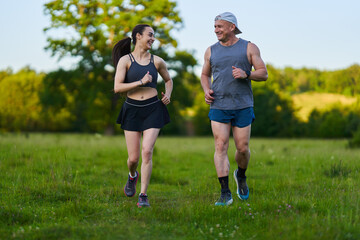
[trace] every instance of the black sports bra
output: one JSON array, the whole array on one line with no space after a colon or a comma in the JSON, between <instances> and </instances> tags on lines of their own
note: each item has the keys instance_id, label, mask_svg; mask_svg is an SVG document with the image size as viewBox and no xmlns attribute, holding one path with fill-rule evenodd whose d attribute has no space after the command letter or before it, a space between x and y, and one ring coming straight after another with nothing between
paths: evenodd
<instances>
[{"instance_id":1,"label":"black sports bra","mask_svg":"<svg viewBox=\"0 0 360 240\"><path fill-rule=\"evenodd\" d=\"M158 73L156 68L154 64L154 58L152 54L151 53L151 58L149 64L147 65L141 65L136 62L134 57L130 52L129 57L132 63L131 64L126 74L124 82L129 83L141 80L149 70L149 73L152 77L152 82L146 84L141 86L142 87L147 87L156 88L157 84Z\"/></svg>"}]
</instances>

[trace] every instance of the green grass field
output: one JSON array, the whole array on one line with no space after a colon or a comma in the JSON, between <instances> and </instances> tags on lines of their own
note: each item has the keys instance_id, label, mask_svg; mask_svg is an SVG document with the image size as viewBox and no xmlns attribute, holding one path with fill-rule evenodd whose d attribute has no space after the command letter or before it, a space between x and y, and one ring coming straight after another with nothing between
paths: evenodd
<instances>
[{"instance_id":1,"label":"green grass field","mask_svg":"<svg viewBox=\"0 0 360 240\"><path fill-rule=\"evenodd\" d=\"M137 209L137 197L129 198L124 196L123 187L127 179L128 170L126 165L127 153L123 136L107 137L99 135L43 134L1 134L0 142L0 239L303 239L360 239L360 194L359 190L360 150L353 150L346 148L346 140L252 139L250 143L252 155L247 173L250 190L250 197L248 201L240 201L235 195L235 182L230 175L230 185L234 198L234 203L227 207L215 207L214 203L219 196L220 189L213 162L213 141L212 137L202 138L181 138L160 136L156 145L153 161L153 172L148 193L151 207L146 209ZM235 151L233 141L230 145L231 173L237 167L233 159Z\"/></svg>"}]
</instances>

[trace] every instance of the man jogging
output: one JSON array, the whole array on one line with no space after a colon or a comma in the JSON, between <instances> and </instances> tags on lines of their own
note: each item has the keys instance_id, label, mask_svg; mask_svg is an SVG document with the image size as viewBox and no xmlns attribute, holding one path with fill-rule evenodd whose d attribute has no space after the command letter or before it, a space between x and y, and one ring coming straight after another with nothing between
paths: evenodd
<instances>
[{"instance_id":1,"label":"man jogging","mask_svg":"<svg viewBox=\"0 0 360 240\"><path fill-rule=\"evenodd\" d=\"M249 198L249 190L246 180L246 172L250 158L249 144L251 129L251 125L255 118L253 107L254 107L253 95L251 81L266 81L268 76L266 66L261 58L259 49L256 45L246 40L235 37L241 32L238 27L236 18L231 12L225 12L215 17L215 32L218 42L207 48L204 58L204 63L201 76L201 81L202 87L205 93L205 102L210 105L209 117L215 142L215 148L214 161L217 174L221 187L221 195L215 205L230 205L233 201L231 193L228 184L228 180L230 164L227 153L229 143L230 131L232 130L236 148L235 159L237 163L238 167L234 172L234 177L237 184L237 194L240 199L245 200ZM211 76L214 78L211 83Z\"/></svg>"}]
</instances>

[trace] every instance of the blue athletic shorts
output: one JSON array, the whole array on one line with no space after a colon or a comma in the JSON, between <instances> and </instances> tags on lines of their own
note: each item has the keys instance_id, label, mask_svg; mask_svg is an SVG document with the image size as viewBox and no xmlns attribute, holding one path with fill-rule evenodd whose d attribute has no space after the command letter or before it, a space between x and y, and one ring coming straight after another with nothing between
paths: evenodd
<instances>
[{"instance_id":1,"label":"blue athletic shorts","mask_svg":"<svg viewBox=\"0 0 360 240\"><path fill-rule=\"evenodd\" d=\"M231 125L234 126L241 128L245 127L251 124L255 120L255 116L254 112L253 107L249 107L247 108L236 110L228 110L210 109L208 116L211 121L214 121L223 123L227 123L231 122Z\"/></svg>"}]
</instances>

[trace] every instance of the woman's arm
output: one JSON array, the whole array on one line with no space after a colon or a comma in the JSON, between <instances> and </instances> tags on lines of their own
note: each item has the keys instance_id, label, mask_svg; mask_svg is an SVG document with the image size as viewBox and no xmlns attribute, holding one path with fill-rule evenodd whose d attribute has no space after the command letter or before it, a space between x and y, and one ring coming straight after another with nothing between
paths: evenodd
<instances>
[{"instance_id":1,"label":"woman's arm","mask_svg":"<svg viewBox=\"0 0 360 240\"><path fill-rule=\"evenodd\" d=\"M121 57L118 63L116 70L114 81L114 92L117 93L122 93L136 88L147 83L152 81L152 76L151 76L148 71L147 73L141 80L129 83L124 83L125 78L128 67L127 67L130 63L130 59L129 59L126 54L125 56Z\"/></svg>"},{"instance_id":2,"label":"woman's arm","mask_svg":"<svg viewBox=\"0 0 360 240\"><path fill-rule=\"evenodd\" d=\"M155 62L158 67L157 68L160 75L163 79L165 83L165 93L162 92L162 102L166 105L170 103L171 94L173 89L173 81L171 78L167 68L166 65L165 61L161 58L157 56L155 56Z\"/></svg>"}]
</instances>

